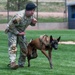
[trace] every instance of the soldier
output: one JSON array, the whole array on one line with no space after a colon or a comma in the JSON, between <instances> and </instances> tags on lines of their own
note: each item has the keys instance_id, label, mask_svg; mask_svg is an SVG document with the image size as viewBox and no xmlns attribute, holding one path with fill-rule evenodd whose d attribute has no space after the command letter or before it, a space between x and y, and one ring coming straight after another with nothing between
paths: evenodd
<instances>
[{"instance_id":1,"label":"soldier","mask_svg":"<svg viewBox=\"0 0 75 75\"><path fill-rule=\"evenodd\" d=\"M33 14L34 16L35 8L37 7L36 4L32 3L34 2L30 2L26 5L25 10L20 11L11 19L13 20L10 20L5 31L8 35L8 44L9 48L8 46L8 51L10 62L10 68L13 69L17 69L19 67L24 67L25 60L27 52L27 47L26 38L24 34L25 34L25 31L26 29L29 25L34 26L35 26L35 25L37 21L34 17ZM16 56L17 48L17 44L19 44L20 48L20 54L18 62L18 66L16 63Z\"/></svg>"}]
</instances>

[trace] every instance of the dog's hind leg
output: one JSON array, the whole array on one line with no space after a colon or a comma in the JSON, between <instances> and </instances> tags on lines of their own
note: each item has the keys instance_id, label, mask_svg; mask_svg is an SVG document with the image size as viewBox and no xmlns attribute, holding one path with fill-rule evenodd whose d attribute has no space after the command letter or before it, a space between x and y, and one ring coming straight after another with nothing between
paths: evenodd
<instances>
[{"instance_id":1,"label":"dog's hind leg","mask_svg":"<svg viewBox=\"0 0 75 75\"><path fill-rule=\"evenodd\" d=\"M28 67L30 67L30 60L28 60Z\"/></svg>"},{"instance_id":2,"label":"dog's hind leg","mask_svg":"<svg viewBox=\"0 0 75 75\"><path fill-rule=\"evenodd\" d=\"M37 50L35 51L34 52L27 55L28 65L29 68L30 66L30 60L33 59L37 58L38 54L37 56Z\"/></svg>"},{"instance_id":3,"label":"dog's hind leg","mask_svg":"<svg viewBox=\"0 0 75 75\"><path fill-rule=\"evenodd\" d=\"M36 59L38 55L37 54L37 49L33 48L32 51L32 56L33 60L35 57Z\"/></svg>"},{"instance_id":4,"label":"dog's hind leg","mask_svg":"<svg viewBox=\"0 0 75 75\"><path fill-rule=\"evenodd\" d=\"M30 67L30 58L31 57L27 56L28 63L28 67Z\"/></svg>"}]
</instances>

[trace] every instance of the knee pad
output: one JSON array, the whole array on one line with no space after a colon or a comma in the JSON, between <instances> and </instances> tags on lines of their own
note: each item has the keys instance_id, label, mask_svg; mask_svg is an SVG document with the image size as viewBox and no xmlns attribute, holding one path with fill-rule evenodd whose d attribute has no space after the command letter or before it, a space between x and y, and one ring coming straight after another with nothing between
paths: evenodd
<instances>
[{"instance_id":1,"label":"knee pad","mask_svg":"<svg viewBox=\"0 0 75 75\"><path fill-rule=\"evenodd\" d=\"M12 54L16 53L17 49L16 44L15 46L14 44L10 46L10 53L14 53Z\"/></svg>"}]
</instances>

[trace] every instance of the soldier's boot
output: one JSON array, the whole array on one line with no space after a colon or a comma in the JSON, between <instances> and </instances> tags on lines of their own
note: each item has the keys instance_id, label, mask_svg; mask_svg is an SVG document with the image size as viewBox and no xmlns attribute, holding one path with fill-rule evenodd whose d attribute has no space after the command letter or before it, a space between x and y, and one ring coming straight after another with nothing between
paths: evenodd
<instances>
[{"instance_id":1,"label":"soldier's boot","mask_svg":"<svg viewBox=\"0 0 75 75\"><path fill-rule=\"evenodd\" d=\"M14 70L18 69L18 65L14 62L11 62L10 64L10 68Z\"/></svg>"}]
</instances>

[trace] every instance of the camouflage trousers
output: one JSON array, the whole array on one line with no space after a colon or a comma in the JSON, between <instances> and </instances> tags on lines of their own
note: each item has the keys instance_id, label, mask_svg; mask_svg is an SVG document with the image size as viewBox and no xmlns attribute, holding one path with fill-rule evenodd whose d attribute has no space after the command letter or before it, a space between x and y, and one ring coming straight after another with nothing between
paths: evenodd
<instances>
[{"instance_id":1,"label":"camouflage trousers","mask_svg":"<svg viewBox=\"0 0 75 75\"><path fill-rule=\"evenodd\" d=\"M17 36L13 34L10 32L8 32L8 51L10 62L11 63L12 62L16 62L16 57L17 47L18 43L20 47L20 54L18 62L18 65L24 65L27 53L27 44L26 37L22 36Z\"/></svg>"}]
</instances>

